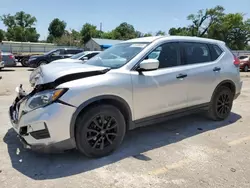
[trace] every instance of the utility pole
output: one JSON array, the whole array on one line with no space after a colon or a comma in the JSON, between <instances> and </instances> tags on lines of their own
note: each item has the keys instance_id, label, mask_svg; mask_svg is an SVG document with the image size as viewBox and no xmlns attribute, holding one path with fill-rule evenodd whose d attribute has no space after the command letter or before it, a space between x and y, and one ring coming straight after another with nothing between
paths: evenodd
<instances>
[{"instance_id":1,"label":"utility pole","mask_svg":"<svg viewBox=\"0 0 250 188\"><path fill-rule=\"evenodd\" d=\"M102 31L102 21L100 24L100 31Z\"/></svg>"}]
</instances>

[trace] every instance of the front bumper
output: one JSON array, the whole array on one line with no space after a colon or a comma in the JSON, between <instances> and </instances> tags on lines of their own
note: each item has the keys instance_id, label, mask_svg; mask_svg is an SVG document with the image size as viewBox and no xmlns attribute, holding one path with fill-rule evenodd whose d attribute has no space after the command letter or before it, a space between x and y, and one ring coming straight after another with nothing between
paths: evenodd
<instances>
[{"instance_id":1,"label":"front bumper","mask_svg":"<svg viewBox=\"0 0 250 188\"><path fill-rule=\"evenodd\" d=\"M32 68L37 68L38 67L38 63L37 60L28 60L28 66Z\"/></svg>"},{"instance_id":2,"label":"front bumper","mask_svg":"<svg viewBox=\"0 0 250 188\"><path fill-rule=\"evenodd\" d=\"M9 114L12 125L14 129L17 133L19 137L25 148L43 152L50 152L48 153L63 151L75 148L75 143L74 139L70 138L70 124L71 118L76 109L74 107L55 102L45 107L34 110L24 114L23 108L25 104L26 100L24 100L14 110L12 105L9 110ZM17 113L14 116L13 113Z\"/></svg>"}]
</instances>

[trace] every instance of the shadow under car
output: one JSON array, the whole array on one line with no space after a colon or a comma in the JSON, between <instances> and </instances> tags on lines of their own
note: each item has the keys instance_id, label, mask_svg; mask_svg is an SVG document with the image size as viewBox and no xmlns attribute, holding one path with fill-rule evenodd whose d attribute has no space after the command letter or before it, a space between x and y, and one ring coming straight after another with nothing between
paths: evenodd
<instances>
[{"instance_id":1,"label":"shadow under car","mask_svg":"<svg viewBox=\"0 0 250 188\"><path fill-rule=\"evenodd\" d=\"M26 176L35 180L56 179L90 171L116 162L128 157L133 157L138 160L148 161L151 160L150 158L142 154L142 153L177 142L190 137L212 130L227 126L239 120L241 116L232 112L229 118L220 122L216 122L209 120L202 115L204 114L195 114L172 120L156 125L149 126L130 131L126 135L123 143L118 150L109 156L97 159L90 159L82 155L78 151L74 150L61 154L43 154L23 149L21 144L18 139L17 135L13 129L9 129L4 138L4 141L7 145L9 154L13 168ZM17 149L21 152L17 155Z\"/></svg>"}]
</instances>

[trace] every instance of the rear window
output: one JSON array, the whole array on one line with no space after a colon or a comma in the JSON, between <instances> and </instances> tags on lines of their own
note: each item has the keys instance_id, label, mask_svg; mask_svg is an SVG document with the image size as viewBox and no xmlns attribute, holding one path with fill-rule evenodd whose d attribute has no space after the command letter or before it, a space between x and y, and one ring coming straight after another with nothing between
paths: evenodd
<instances>
[{"instance_id":1,"label":"rear window","mask_svg":"<svg viewBox=\"0 0 250 188\"><path fill-rule=\"evenodd\" d=\"M239 58L240 60L248 58L248 56L239 56Z\"/></svg>"}]
</instances>

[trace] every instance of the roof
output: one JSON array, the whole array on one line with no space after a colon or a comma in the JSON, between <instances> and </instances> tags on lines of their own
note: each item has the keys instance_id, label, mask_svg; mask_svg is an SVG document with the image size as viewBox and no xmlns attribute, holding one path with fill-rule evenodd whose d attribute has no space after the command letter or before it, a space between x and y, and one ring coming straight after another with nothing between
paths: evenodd
<instances>
[{"instance_id":1,"label":"roof","mask_svg":"<svg viewBox=\"0 0 250 188\"><path fill-rule=\"evenodd\" d=\"M118 43L122 42L122 40L118 40L104 39L96 38L92 38L92 40L94 40L98 45L102 46L106 46L107 44L107 46L114 45Z\"/></svg>"},{"instance_id":2,"label":"roof","mask_svg":"<svg viewBox=\"0 0 250 188\"><path fill-rule=\"evenodd\" d=\"M162 38L162 36L154 36L150 37L144 37L132 39L125 41L123 42L152 42L157 39L160 38Z\"/></svg>"},{"instance_id":3,"label":"roof","mask_svg":"<svg viewBox=\"0 0 250 188\"><path fill-rule=\"evenodd\" d=\"M125 41L123 42L148 42L150 43L154 41L155 40L160 39L177 40L190 40L197 41L210 42L223 43L225 42L213 39L203 38L199 37L185 36L154 36L152 37L145 37L133 39Z\"/></svg>"}]
</instances>

